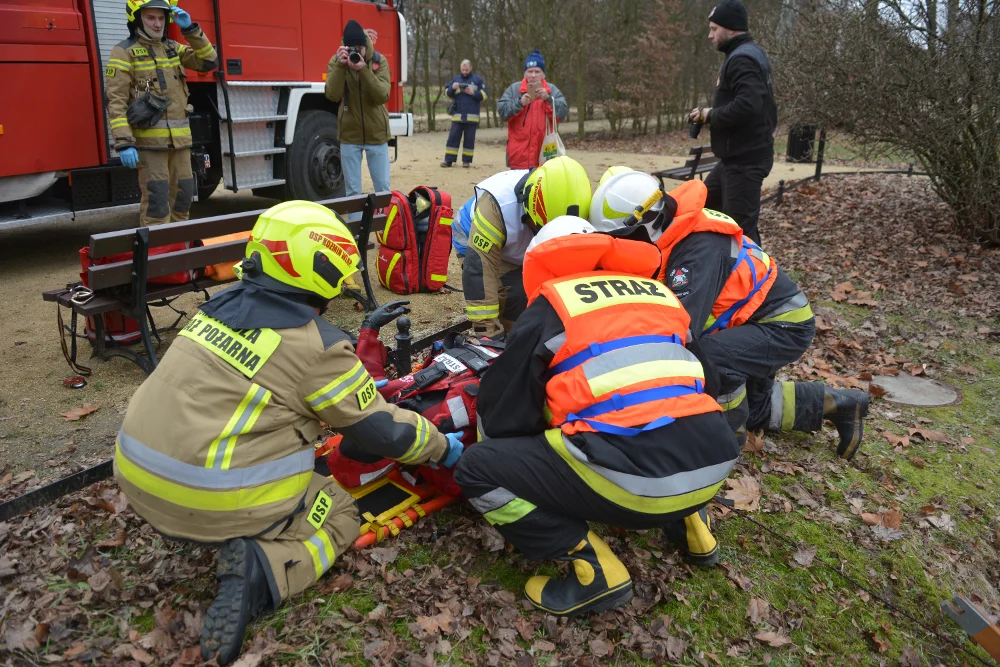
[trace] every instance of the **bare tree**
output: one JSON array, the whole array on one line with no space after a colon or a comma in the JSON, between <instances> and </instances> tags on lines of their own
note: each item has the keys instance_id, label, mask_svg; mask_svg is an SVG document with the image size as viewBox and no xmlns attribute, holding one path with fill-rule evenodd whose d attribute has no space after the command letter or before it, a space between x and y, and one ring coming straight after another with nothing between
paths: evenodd
<instances>
[{"instance_id":1,"label":"bare tree","mask_svg":"<svg viewBox=\"0 0 1000 667\"><path fill-rule=\"evenodd\" d=\"M939 19L941 8L936 0L883 0L873 12L871 3L857 0L824 3L814 11L801 13L795 30L776 55L776 74L783 111L794 120L845 131L873 152L889 148L914 155L923 164L938 195L955 210L960 228L974 239L1000 244L1000 82L1000 4L993 0L946 0L944 13L947 23L942 30Z\"/></svg>"}]
</instances>

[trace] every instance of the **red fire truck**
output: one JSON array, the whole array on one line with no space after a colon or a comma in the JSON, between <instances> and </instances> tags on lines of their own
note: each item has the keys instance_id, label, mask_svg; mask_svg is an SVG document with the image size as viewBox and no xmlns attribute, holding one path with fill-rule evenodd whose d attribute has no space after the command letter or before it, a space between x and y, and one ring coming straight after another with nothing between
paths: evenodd
<instances>
[{"instance_id":1,"label":"red fire truck","mask_svg":"<svg viewBox=\"0 0 1000 667\"><path fill-rule=\"evenodd\" d=\"M193 110L190 120L194 142L192 153L200 200L209 197L221 182L228 189L281 198L323 199L344 192L337 135L337 106L324 96L327 62L339 45L343 26L349 18L377 31L376 49L389 61L393 86L389 102L391 139L412 134L412 114L400 113L407 68L406 22L394 3L347 0L180 0L180 6L192 15L218 50L221 66L213 73L187 72ZM139 198L136 171L123 167L112 145L104 99L104 69L113 45L128 37L124 0L0 0L0 229L29 225L85 210L136 203ZM171 37L183 41L175 25L171 24Z\"/></svg>"}]
</instances>

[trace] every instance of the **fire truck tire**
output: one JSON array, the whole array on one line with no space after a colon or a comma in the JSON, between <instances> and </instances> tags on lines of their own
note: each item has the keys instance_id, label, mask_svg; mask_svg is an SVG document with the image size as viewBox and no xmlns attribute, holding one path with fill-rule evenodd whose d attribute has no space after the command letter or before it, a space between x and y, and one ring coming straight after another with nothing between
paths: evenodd
<instances>
[{"instance_id":1,"label":"fire truck tire","mask_svg":"<svg viewBox=\"0 0 1000 667\"><path fill-rule=\"evenodd\" d=\"M338 138L338 120L335 114L322 110L307 110L299 115L292 144L289 149L287 166L286 189L292 198L312 201L344 196L345 184L340 161L340 146Z\"/></svg>"}]
</instances>

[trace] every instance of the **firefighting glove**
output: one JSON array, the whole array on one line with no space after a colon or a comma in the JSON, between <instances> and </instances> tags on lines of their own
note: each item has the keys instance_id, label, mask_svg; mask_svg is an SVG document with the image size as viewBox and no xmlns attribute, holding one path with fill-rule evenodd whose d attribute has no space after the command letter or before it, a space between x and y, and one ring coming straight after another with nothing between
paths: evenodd
<instances>
[{"instance_id":1,"label":"firefighting glove","mask_svg":"<svg viewBox=\"0 0 1000 667\"><path fill-rule=\"evenodd\" d=\"M464 445L461 440L461 433L447 433L445 436L448 442L448 448L444 456L437 462L440 466L448 468L454 467L464 450Z\"/></svg>"},{"instance_id":2,"label":"firefighting glove","mask_svg":"<svg viewBox=\"0 0 1000 667\"><path fill-rule=\"evenodd\" d=\"M136 169L138 162L138 153L136 148L130 147L119 152L119 156L123 165L129 168Z\"/></svg>"},{"instance_id":3,"label":"firefighting glove","mask_svg":"<svg viewBox=\"0 0 1000 667\"><path fill-rule=\"evenodd\" d=\"M391 322L400 316L409 313L411 309L404 307L411 303L407 300L397 300L385 304L379 307L365 317L361 326L362 329L373 329L377 330L383 326Z\"/></svg>"},{"instance_id":4,"label":"firefighting glove","mask_svg":"<svg viewBox=\"0 0 1000 667\"><path fill-rule=\"evenodd\" d=\"M192 20L189 14L184 10L177 7L171 7L174 22L176 23L181 30L185 30L191 27L192 23Z\"/></svg>"}]
</instances>

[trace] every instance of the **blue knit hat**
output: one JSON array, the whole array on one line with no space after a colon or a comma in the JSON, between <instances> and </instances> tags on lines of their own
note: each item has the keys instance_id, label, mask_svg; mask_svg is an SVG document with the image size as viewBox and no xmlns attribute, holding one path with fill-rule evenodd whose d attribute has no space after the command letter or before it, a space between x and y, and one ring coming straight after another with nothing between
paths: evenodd
<instances>
[{"instance_id":1,"label":"blue knit hat","mask_svg":"<svg viewBox=\"0 0 1000 667\"><path fill-rule=\"evenodd\" d=\"M540 51L536 49L529 54L526 59L524 65L525 70L531 67L538 67L544 71L545 71L545 60Z\"/></svg>"}]
</instances>

